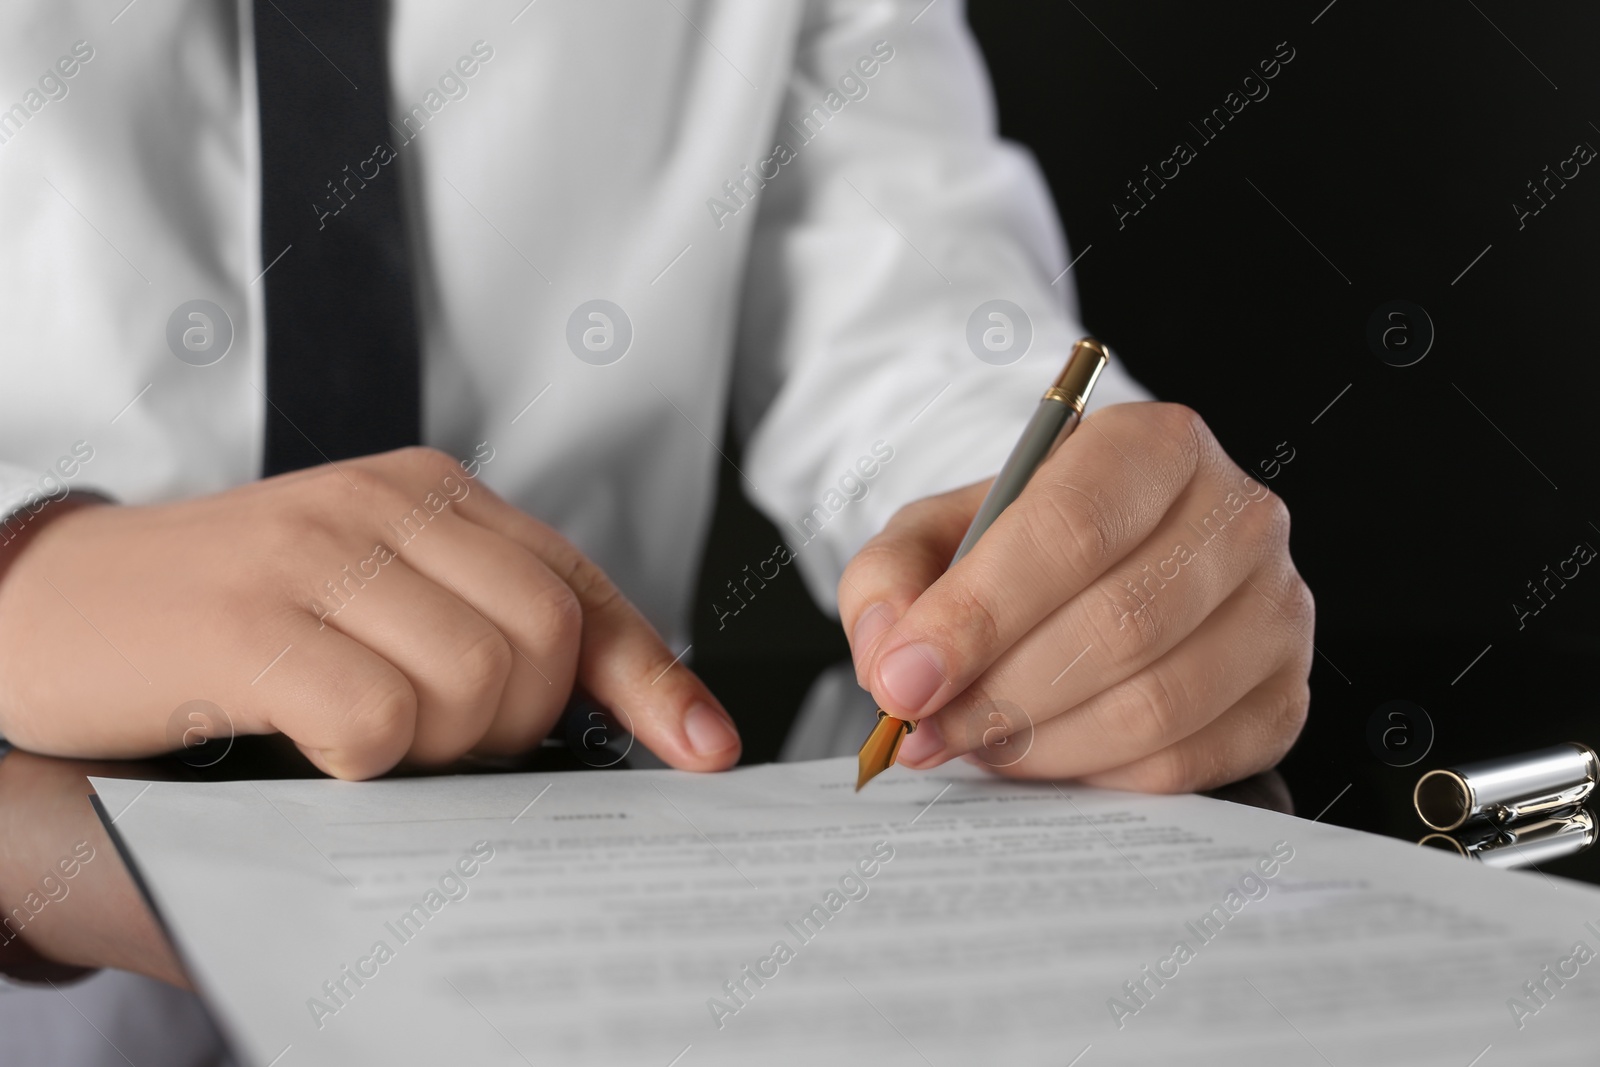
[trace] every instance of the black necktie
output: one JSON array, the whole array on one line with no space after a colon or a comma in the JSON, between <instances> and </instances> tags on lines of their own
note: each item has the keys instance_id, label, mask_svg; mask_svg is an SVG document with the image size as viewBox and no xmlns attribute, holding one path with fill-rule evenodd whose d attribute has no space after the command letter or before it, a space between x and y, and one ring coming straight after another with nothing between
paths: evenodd
<instances>
[{"instance_id":1,"label":"black necktie","mask_svg":"<svg viewBox=\"0 0 1600 1067\"><path fill-rule=\"evenodd\" d=\"M267 356L267 399L264 471L267 475L418 443L421 429L420 364L400 184L387 112L386 4L379 0L256 0L254 8L262 152L262 224Z\"/></svg>"}]
</instances>

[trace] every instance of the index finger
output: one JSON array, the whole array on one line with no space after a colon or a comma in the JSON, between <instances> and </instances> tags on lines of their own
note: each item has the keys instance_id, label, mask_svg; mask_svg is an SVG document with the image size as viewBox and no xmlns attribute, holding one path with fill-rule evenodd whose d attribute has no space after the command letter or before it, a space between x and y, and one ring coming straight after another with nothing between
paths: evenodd
<instances>
[{"instance_id":1,"label":"index finger","mask_svg":"<svg viewBox=\"0 0 1600 1067\"><path fill-rule=\"evenodd\" d=\"M586 692L630 724L636 737L670 764L683 769L706 771L725 769L737 761L742 745L730 716L700 679L670 651L655 630L597 565L549 526L529 516L476 481L469 489L449 496L466 519L501 534L531 552L572 589L582 609L582 630L576 681ZM435 475L463 478L461 466L441 455Z\"/></svg>"},{"instance_id":2,"label":"index finger","mask_svg":"<svg viewBox=\"0 0 1600 1067\"><path fill-rule=\"evenodd\" d=\"M865 673L869 688L884 709L899 718L919 719L933 713L968 687L1003 653L1051 613L1107 571L1153 531L1214 446L1197 414L1177 404L1128 404L1105 409L1084 422L1074 437L1041 466L1022 494L997 520L965 557L927 589L877 644Z\"/></svg>"}]
</instances>

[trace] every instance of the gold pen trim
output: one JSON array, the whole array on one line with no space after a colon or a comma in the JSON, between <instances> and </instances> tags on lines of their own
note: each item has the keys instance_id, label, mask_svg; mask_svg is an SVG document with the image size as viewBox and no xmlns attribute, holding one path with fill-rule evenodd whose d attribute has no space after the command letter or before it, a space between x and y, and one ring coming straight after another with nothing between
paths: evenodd
<instances>
[{"instance_id":1,"label":"gold pen trim","mask_svg":"<svg viewBox=\"0 0 1600 1067\"><path fill-rule=\"evenodd\" d=\"M894 764L904 737L915 731L916 725L914 721L895 718L882 709L877 710L878 721L858 752L858 779L855 789L858 793L866 783Z\"/></svg>"},{"instance_id":2,"label":"gold pen trim","mask_svg":"<svg viewBox=\"0 0 1600 1067\"><path fill-rule=\"evenodd\" d=\"M1085 338L1076 343L1059 377L1043 395L1043 399L1060 401L1081 414L1098 377L1108 361L1109 357L1106 348L1093 338ZM1092 352L1096 358L1079 358L1084 351Z\"/></svg>"}]
</instances>

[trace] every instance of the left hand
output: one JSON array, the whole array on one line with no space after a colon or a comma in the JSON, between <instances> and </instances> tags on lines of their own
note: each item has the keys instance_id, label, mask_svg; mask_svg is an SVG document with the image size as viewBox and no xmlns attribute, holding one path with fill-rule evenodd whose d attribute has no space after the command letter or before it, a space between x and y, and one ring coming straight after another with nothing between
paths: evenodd
<instances>
[{"instance_id":1,"label":"left hand","mask_svg":"<svg viewBox=\"0 0 1600 1067\"><path fill-rule=\"evenodd\" d=\"M1006 776L1077 779L1096 785L1150 792L1191 792L1242 778L1276 764L1296 738L1307 714L1314 616L1313 597L1289 558L1289 513L1282 501L1232 462L1196 412L1175 404L1139 403L1108 407L1086 419L961 562L944 571L989 485L988 481L908 505L849 564L839 586L839 606L861 682L890 714L919 723L903 743L898 762L920 770L968 753Z\"/></svg>"}]
</instances>

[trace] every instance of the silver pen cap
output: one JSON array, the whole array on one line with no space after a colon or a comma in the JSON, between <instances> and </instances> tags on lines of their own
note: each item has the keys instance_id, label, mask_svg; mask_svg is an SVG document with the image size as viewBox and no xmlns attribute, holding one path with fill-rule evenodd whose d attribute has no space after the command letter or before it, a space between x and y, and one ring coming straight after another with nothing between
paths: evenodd
<instances>
[{"instance_id":1,"label":"silver pen cap","mask_svg":"<svg viewBox=\"0 0 1600 1067\"><path fill-rule=\"evenodd\" d=\"M1579 805L1589 796L1600 776L1600 761L1590 747L1574 741L1549 748L1462 765L1458 768L1434 770L1423 775L1414 789L1414 805L1421 820L1433 829L1448 832L1479 818L1503 825L1536 814L1543 814Z\"/></svg>"}]
</instances>

